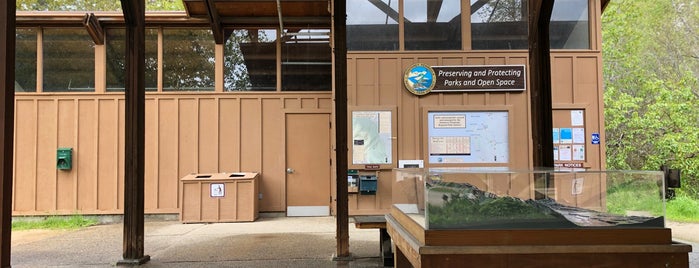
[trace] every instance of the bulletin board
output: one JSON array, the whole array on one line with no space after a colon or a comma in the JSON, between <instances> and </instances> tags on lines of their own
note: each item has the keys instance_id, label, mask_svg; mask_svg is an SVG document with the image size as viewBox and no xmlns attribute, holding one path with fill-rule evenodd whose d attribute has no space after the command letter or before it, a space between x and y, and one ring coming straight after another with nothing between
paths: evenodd
<instances>
[{"instance_id":1,"label":"bulletin board","mask_svg":"<svg viewBox=\"0 0 699 268\"><path fill-rule=\"evenodd\" d=\"M585 116L585 109L553 109L553 128L552 132L553 138L553 152L554 166L558 167L581 168L586 167L587 157L586 137Z\"/></svg>"},{"instance_id":2,"label":"bulletin board","mask_svg":"<svg viewBox=\"0 0 699 268\"><path fill-rule=\"evenodd\" d=\"M396 132L396 116L395 107L348 107L349 122L351 123L349 138L350 168L355 169L390 169L396 166L395 158L396 154L395 138Z\"/></svg>"},{"instance_id":3,"label":"bulletin board","mask_svg":"<svg viewBox=\"0 0 699 268\"><path fill-rule=\"evenodd\" d=\"M511 124L508 110L445 110L436 109L426 111L423 126L426 130L426 140L425 144L426 160L430 165L451 164L491 164L500 165L509 163L511 141L510 134Z\"/></svg>"}]
</instances>

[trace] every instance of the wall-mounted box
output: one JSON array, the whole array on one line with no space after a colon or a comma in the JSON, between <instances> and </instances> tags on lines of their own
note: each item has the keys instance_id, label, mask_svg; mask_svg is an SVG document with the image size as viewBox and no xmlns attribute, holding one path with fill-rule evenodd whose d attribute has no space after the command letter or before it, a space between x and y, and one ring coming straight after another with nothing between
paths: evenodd
<instances>
[{"instance_id":1,"label":"wall-mounted box","mask_svg":"<svg viewBox=\"0 0 699 268\"><path fill-rule=\"evenodd\" d=\"M258 173L210 173L208 174L191 174L186 176L181 179L180 196L180 220L185 223L204 222L237 222L254 221L258 218L259 198Z\"/></svg>"},{"instance_id":2,"label":"wall-mounted box","mask_svg":"<svg viewBox=\"0 0 699 268\"><path fill-rule=\"evenodd\" d=\"M377 190L378 183L376 175L371 175L361 174L363 175L359 175L359 193L363 195L375 195Z\"/></svg>"},{"instance_id":3,"label":"wall-mounted box","mask_svg":"<svg viewBox=\"0 0 699 268\"><path fill-rule=\"evenodd\" d=\"M56 168L60 170L68 170L72 169L72 148L59 148L58 147L57 152Z\"/></svg>"}]
</instances>

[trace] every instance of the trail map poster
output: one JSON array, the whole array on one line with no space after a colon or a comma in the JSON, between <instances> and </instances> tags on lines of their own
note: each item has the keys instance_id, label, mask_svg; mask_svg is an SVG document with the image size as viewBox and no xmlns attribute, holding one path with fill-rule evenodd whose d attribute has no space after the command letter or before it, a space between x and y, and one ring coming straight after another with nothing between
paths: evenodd
<instances>
[{"instance_id":1,"label":"trail map poster","mask_svg":"<svg viewBox=\"0 0 699 268\"><path fill-rule=\"evenodd\" d=\"M352 164L392 164L392 111L352 111Z\"/></svg>"}]
</instances>

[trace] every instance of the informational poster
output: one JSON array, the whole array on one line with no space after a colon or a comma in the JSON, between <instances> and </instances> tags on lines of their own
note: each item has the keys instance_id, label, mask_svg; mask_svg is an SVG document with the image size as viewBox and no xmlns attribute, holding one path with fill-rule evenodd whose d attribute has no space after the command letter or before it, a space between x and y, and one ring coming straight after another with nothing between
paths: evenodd
<instances>
[{"instance_id":1,"label":"informational poster","mask_svg":"<svg viewBox=\"0 0 699 268\"><path fill-rule=\"evenodd\" d=\"M582 110L573 110L570 112L571 116L571 125L574 126L583 126L584 124L584 111Z\"/></svg>"},{"instance_id":2,"label":"informational poster","mask_svg":"<svg viewBox=\"0 0 699 268\"><path fill-rule=\"evenodd\" d=\"M583 145L573 145L573 160L576 161L584 161L585 159L585 146Z\"/></svg>"},{"instance_id":3,"label":"informational poster","mask_svg":"<svg viewBox=\"0 0 699 268\"><path fill-rule=\"evenodd\" d=\"M570 145L563 145L559 147L559 160L562 161L571 161L572 159L572 146Z\"/></svg>"},{"instance_id":4,"label":"informational poster","mask_svg":"<svg viewBox=\"0 0 699 268\"><path fill-rule=\"evenodd\" d=\"M572 137L573 143L585 143L585 129L583 128L573 128L572 131Z\"/></svg>"},{"instance_id":5,"label":"informational poster","mask_svg":"<svg viewBox=\"0 0 699 268\"><path fill-rule=\"evenodd\" d=\"M428 129L428 141L429 163L507 163L509 159L509 153L508 112L497 111L491 112L441 112L429 112L427 125Z\"/></svg>"},{"instance_id":6,"label":"informational poster","mask_svg":"<svg viewBox=\"0 0 699 268\"><path fill-rule=\"evenodd\" d=\"M560 143L566 144L574 142L573 141L573 139L572 128L560 128Z\"/></svg>"},{"instance_id":7,"label":"informational poster","mask_svg":"<svg viewBox=\"0 0 699 268\"><path fill-rule=\"evenodd\" d=\"M352 164L392 164L392 111L353 111L352 114Z\"/></svg>"}]
</instances>

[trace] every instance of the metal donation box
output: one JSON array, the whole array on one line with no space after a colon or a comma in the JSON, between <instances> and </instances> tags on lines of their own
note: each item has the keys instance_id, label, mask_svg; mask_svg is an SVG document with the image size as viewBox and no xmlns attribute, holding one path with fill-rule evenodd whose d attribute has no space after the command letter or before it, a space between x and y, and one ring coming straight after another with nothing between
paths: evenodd
<instances>
[{"instance_id":1,"label":"metal donation box","mask_svg":"<svg viewBox=\"0 0 699 268\"><path fill-rule=\"evenodd\" d=\"M180 220L185 223L204 222L232 222L253 221L257 219L258 215L258 181L259 173L214 173L212 174L191 174L186 176L181 179L180 195Z\"/></svg>"}]
</instances>

